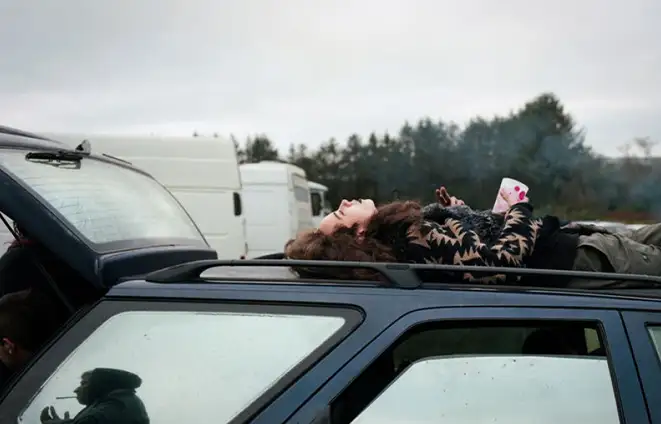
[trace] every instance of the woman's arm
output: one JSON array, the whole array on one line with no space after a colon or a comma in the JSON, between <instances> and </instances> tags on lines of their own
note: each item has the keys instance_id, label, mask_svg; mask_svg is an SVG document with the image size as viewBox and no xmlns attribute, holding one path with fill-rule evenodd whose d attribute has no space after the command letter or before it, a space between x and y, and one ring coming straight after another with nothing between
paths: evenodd
<instances>
[{"instance_id":1,"label":"woman's arm","mask_svg":"<svg viewBox=\"0 0 661 424\"><path fill-rule=\"evenodd\" d=\"M510 208L505 216L505 222L499 238L496 243L490 246L481 241L478 235L473 231L465 230L459 221L454 219L448 219L442 224L431 221L424 221L418 228L409 228L409 260L420 263L431 263L476 266L522 267L526 258L532 254L539 230L541 225L541 221L532 219L532 206L527 203L517 203ZM500 274L483 277L465 273L464 279L472 282L499 283L519 281L520 277Z\"/></svg>"},{"instance_id":2,"label":"woman's arm","mask_svg":"<svg viewBox=\"0 0 661 424\"><path fill-rule=\"evenodd\" d=\"M467 205L444 206L439 203L433 203L422 207L422 215L423 219L437 222L443 224L447 218L451 218L460 220L477 213Z\"/></svg>"}]
</instances>

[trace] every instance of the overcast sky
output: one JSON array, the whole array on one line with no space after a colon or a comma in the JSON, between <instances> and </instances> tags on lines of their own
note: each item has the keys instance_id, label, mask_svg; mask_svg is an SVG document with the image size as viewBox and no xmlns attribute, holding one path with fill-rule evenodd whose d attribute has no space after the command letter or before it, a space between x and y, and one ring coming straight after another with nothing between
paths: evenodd
<instances>
[{"instance_id":1,"label":"overcast sky","mask_svg":"<svg viewBox=\"0 0 661 424\"><path fill-rule=\"evenodd\" d=\"M0 112L3 124L42 131L190 134L194 130L230 134L268 133L283 149L291 142L314 145L333 136L342 139L353 132L396 131L404 121L427 115L463 123L476 114L506 113L543 91L555 91L587 132L588 142L603 153L617 154L617 146L637 135L661 139L661 32L661 2L653 0L558 0L554 2L522 0L119 0L0 0Z\"/></svg>"}]
</instances>

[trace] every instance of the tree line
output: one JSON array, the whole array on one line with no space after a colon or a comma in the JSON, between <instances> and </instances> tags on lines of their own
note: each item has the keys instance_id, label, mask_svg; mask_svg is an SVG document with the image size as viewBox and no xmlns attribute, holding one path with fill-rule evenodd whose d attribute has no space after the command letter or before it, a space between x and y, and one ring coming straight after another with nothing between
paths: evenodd
<instances>
[{"instance_id":1,"label":"tree line","mask_svg":"<svg viewBox=\"0 0 661 424\"><path fill-rule=\"evenodd\" d=\"M244 163L274 160L292 163L305 170L309 179L328 186L331 203L335 205L343 198L371 198L382 203L397 198L429 202L434 200L434 189L442 185L475 208L490 208L493 204L501 178L507 176L520 180L530 187L531 198L539 213L551 213L573 219L614 219L626 221L652 221L661 210L661 161L652 155L655 143L647 138L637 138L623 145L621 158L609 158L599 155L586 145L584 132L554 94L544 92L508 115L489 118L476 116L463 126L440 119L423 118L415 123L405 122L397 134L369 134L366 138L354 133L343 144L332 138L313 149L304 144L291 145L286 153L280 152L265 134L250 137L241 144L234 138L239 162Z\"/></svg>"}]
</instances>

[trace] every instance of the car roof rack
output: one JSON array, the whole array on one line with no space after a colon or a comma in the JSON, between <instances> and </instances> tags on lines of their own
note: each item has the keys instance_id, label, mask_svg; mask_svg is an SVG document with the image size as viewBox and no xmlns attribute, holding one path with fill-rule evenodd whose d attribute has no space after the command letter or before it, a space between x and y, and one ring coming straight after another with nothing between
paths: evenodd
<instances>
[{"instance_id":1,"label":"car roof rack","mask_svg":"<svg viewBox=\"0 0 661 424\"><path fill-rule=\"evenodd\" d=\"M470 273L478 276L482 274L501 274L519 276L564 277L571 279L638 282L644 284L630 287L635 289L646 288L661 288L661 276L599 272L521 268L428 264L323 261L255 259L253 260L199 260L173 266L149 273L145 277L145 281L157 283L182 283L200 279L202 273L210 269L220 267L276 267L324 269L366 269L374 271L383 277L387 286L404 289L413 289L421 287L424 283L419 273L424 272L427 281L430 275L434 275L434 280L425 282L439 283L450 275L456 275L448 284L457 284L461 279L455 278L457 274ZM214 276L213 280L224 279L251 281L256 279L249 277L238 277L234 275L226 278ZM543 288L548 286L540 285L524 285L529 288ZM485 284L473 283L474 286L485 286ZM287 280L294 282L298 281L295 277ZM314 278L328 280L329 278Z\"/></svg>"},{"instance_id":2,"label":"car roof rack","mask_svg":"<svg viewBox=\"0 0 661 424\"><path fill-rule=\"evenodd\" d=\"M10 127L2 125L0 125L0 134L4 134L22 137L35 139L47 141L54 141L46 137L40 135L15 128Z\"/></svg>"}]
</instances>

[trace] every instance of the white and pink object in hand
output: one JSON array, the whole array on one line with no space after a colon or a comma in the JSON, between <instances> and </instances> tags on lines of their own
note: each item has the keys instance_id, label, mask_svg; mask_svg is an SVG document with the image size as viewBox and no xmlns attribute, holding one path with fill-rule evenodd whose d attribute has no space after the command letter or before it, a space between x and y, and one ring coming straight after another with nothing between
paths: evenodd
<instances>
[{"instance_id":1,"label":"white and pink object in hand","mask_svg":"<svg viewBox=\"0 0 661 424\"><path fill-rule=\"evenodd\" d=\"M500 193L507 193L509 199L518 199L513 204L523 201L528 196L528 187L519 181L509 178L503 178L500 187L499 192L492 210L495 213L505 213L510 207L507 201Z\"/></svg>"}]
</instances>

